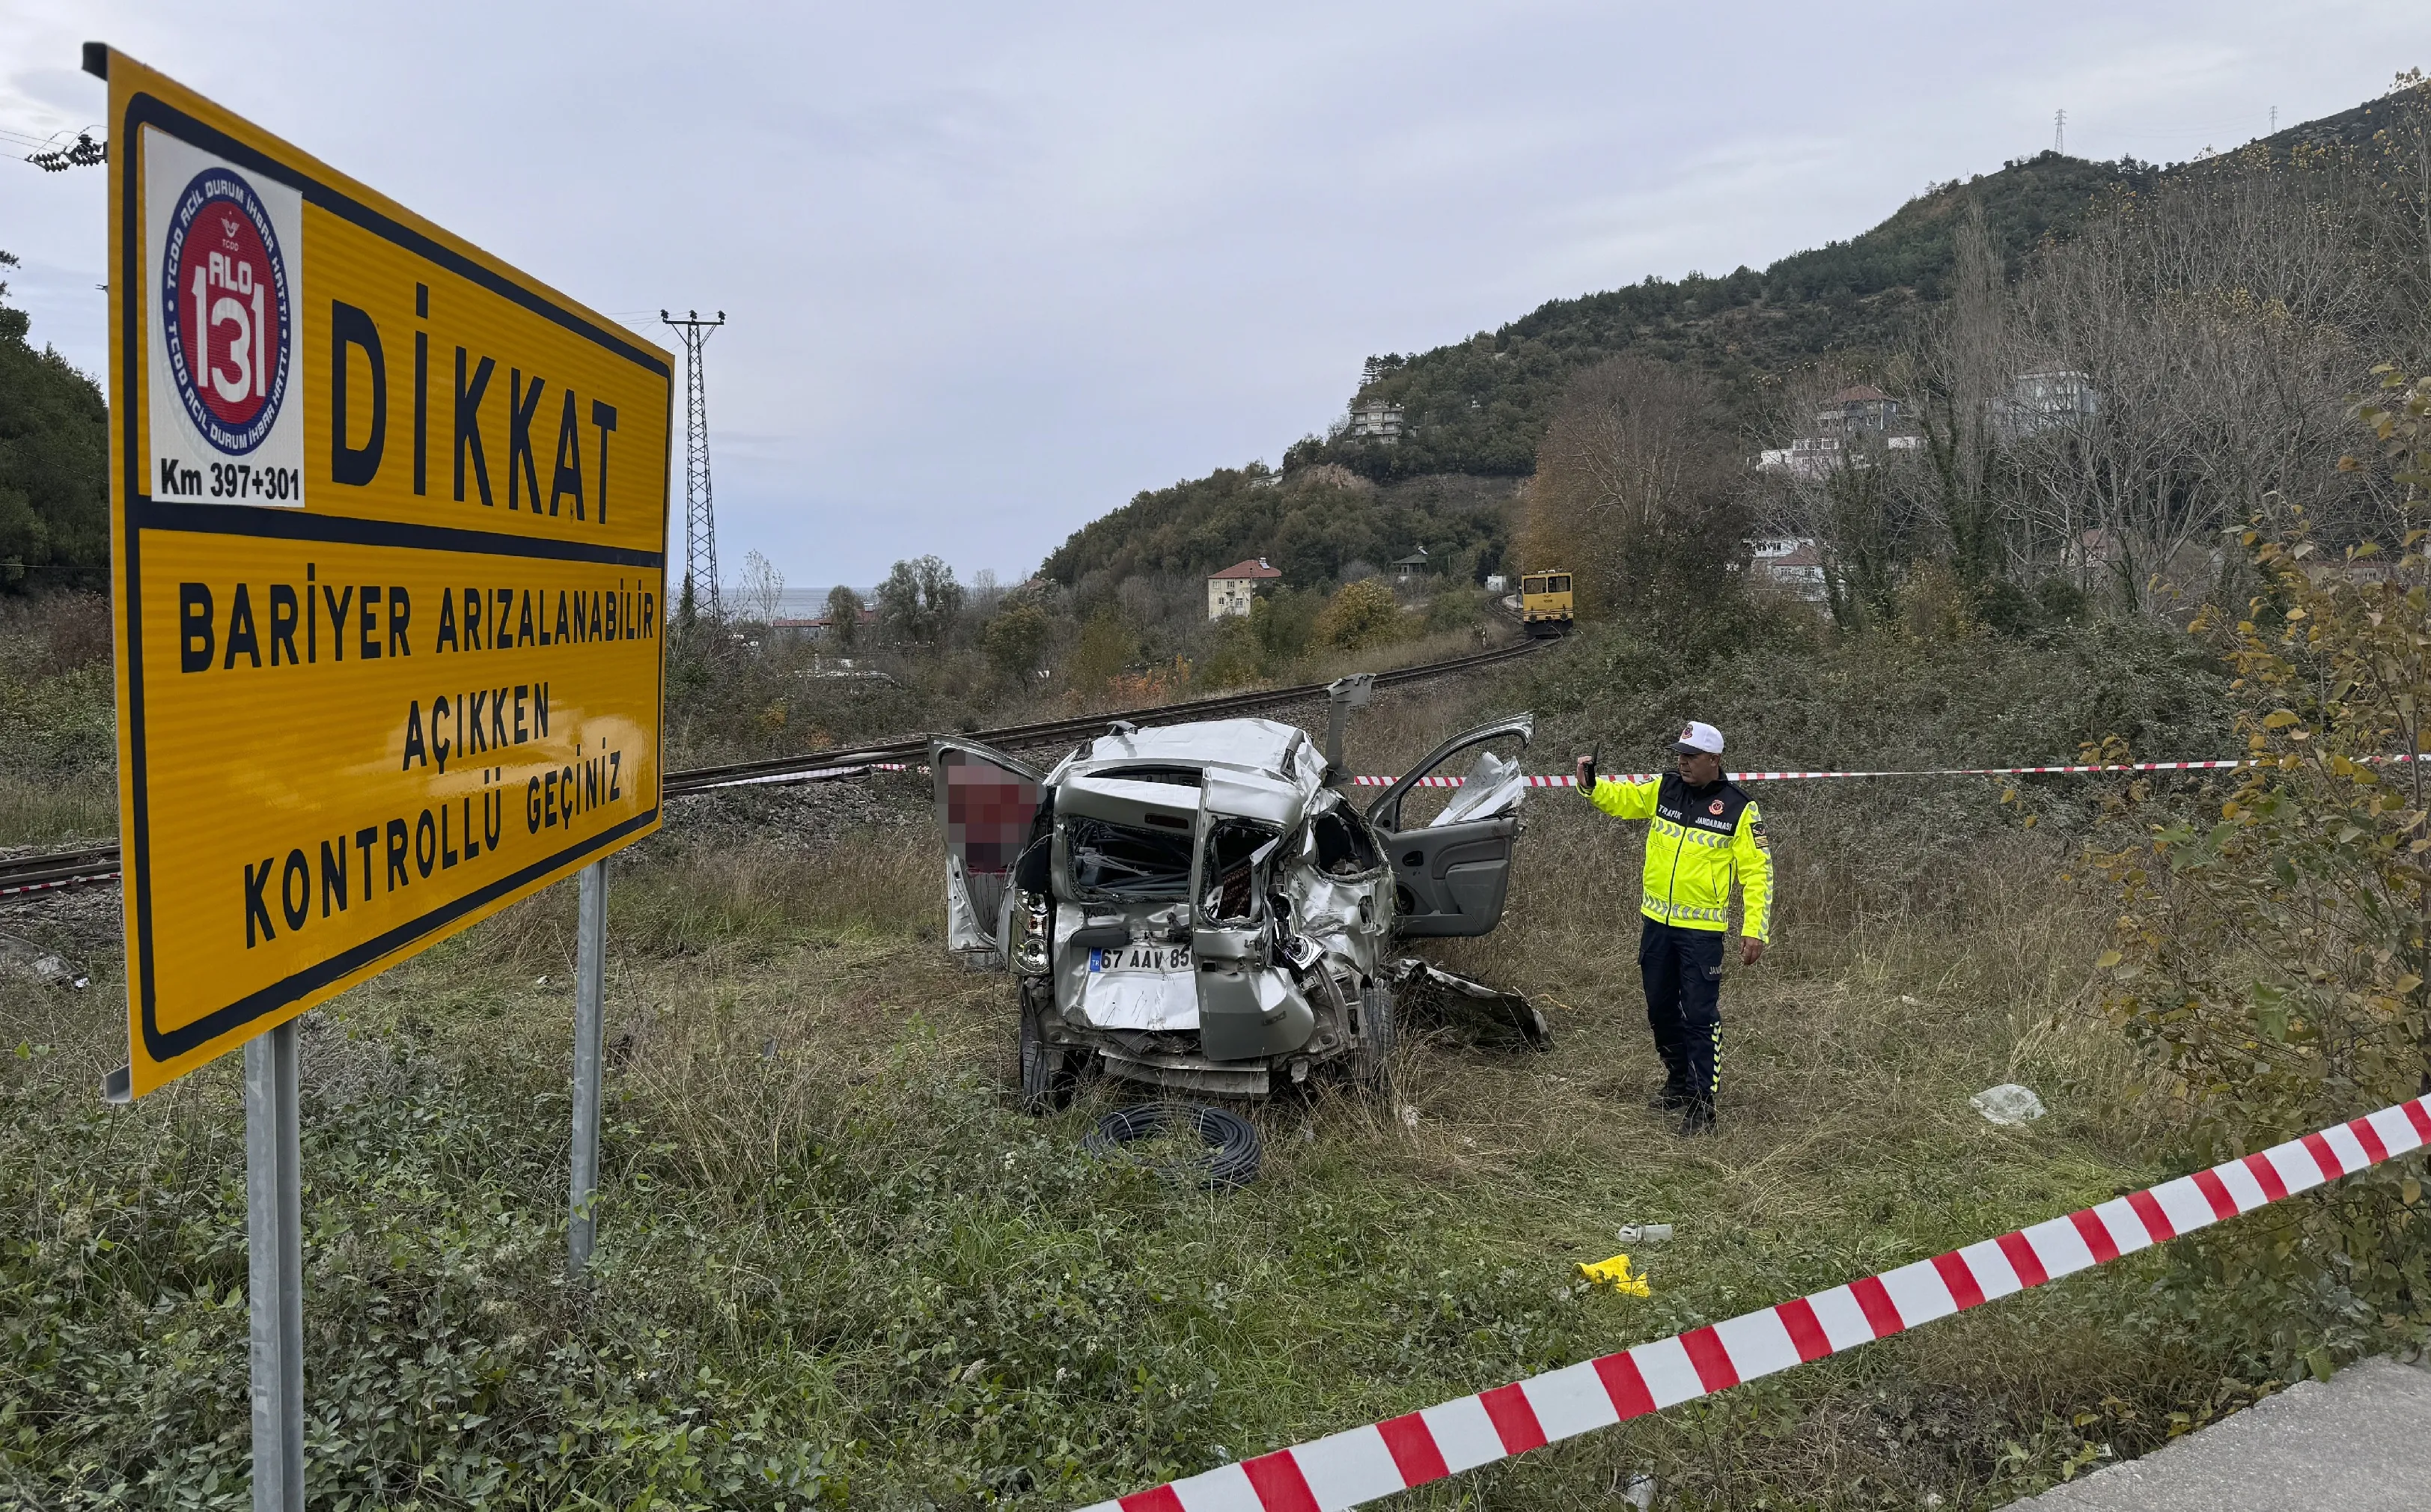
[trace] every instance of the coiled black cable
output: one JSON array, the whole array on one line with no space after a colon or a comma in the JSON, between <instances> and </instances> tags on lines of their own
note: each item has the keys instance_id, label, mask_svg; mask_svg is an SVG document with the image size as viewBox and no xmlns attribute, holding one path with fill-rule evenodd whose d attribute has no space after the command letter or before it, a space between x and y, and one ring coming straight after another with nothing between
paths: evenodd
<instances>
[{"instance_id":1,"label":"coiled black cable","mask_svg":"<svg viewBox=\"0 0 2431 1512\"><path fill-rule=\"evenodd\" d=\"M1188 1131L1203 1143L1206 1153L1195 1157L1140 1164L1170 1181L1217 1189L1235 1187L1254 1180L1262 1164L1262 1138L1254 1126L1238 1115L1208 1105L1160 1101L1122 1109L1101 1116L1095 1131L1084 1138L1084 1148L1101 1158L1114 1158L1124 1146L1166 1131Z\"/></svg>"}]
</instances>

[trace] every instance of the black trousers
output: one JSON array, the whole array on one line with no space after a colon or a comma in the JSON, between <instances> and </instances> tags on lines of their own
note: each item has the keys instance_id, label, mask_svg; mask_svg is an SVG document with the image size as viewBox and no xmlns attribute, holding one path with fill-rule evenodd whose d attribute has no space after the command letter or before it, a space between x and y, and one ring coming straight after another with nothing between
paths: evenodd
<instances>
[{"instance_id":1,"label":"black trousers","mask_svg":"<svg viewBox=\"0 0 2431 1512\"><path fill-rule=\"evenodd\" d=\"M1718 1002L1725 932L1682 928L1643 916L1639 957L1650 1027L1668 1073L1667 1088L1711 1108L1718 1097L1721 1033Z\"/></svg>"}]
</instances>

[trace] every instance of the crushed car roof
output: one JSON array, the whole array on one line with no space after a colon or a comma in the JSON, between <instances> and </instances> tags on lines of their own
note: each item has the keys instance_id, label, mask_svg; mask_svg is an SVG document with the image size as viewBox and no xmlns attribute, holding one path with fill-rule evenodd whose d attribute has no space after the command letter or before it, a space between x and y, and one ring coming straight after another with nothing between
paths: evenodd
<instances>
[{"instance_id":1,"label":"crushed car roof","mask_svg":"<svg viewBox=\"0 0 2431 1512\"><path fill-rule=\"evenodd\" d=\"M1298 727L1270 720L1249 718L1203 721L1110 733L1098 737L1062 763L1048 775L1050 782L1118 765L1161 764L1220 768L1267 775L1297 789L1307 798L1322 787L1324 761L1308 733Z\"/></svg>"}]
</instances>

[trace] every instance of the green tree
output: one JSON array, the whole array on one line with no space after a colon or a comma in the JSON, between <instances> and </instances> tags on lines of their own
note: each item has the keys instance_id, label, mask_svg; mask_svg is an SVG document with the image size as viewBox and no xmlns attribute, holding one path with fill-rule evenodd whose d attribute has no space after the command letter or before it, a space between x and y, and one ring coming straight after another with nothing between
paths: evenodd
<instances>
[{"instance_id":1,"label":"green tree","mask_svg":"<svg viewBox=\"0 0 2431 1512\"><path fill-rule=\"evenodd\" d=\"M109 571L108 462L108 410L100 389L50 347L36 352L27 340L30 319L25 311L0 307L0 592L50 588L107 586ZM16 257L0 250L0 268L18 265Z\"/></svg>"},{"instance_id":2,"label":"green tree","mask_svg":"<svg viewBox=\"0 0 2431 1512\"><path fill-rule=\"evenodd\" d=\"M1199 665L1196 680L1207 688L1220 690L1255 682L1264 673L1265 658L1250 616L1229 616L1216 627L1211 649Z\"/></svg>"},{"instance_id":3,"label":"green tree","mask_svg":"<svg viewBox=\"0 0 2431 1512\"><path fill-rule=\"evenodd\" d=\"M981 633L981 647L992 665L1005 678L1028 686L1035 670L1042 664L1054 622L1035 602L1016 602L991 618Z\"/></svg>"},{"instance_id":4,"label":"green tree","mask_svg":"<svg viewBox=\"0 0 2431 1512\"><path fill-rule=\"evenodd\" d=\"M1827 601L1836 625L1845 630L1859 630L1898 618L1900 589L1912 555L1912 544L1903 527L1886 453L1878 442L1853 444L1819 480L1823 506L1821 512L1828 546L1821 561Z\"/></svg>"},{"instance_id":5,"label":"green tree","mask_svg":"<svg viewBox=\"0 0 2431 1512\"><path fill-rule=\"evenodd\" d=\"M1485 616L1487 600L1483 590L1468 583L1456 583L1440 588L1429 599L1425 608L1425 622L1428 631L1437 631L1464 630L1478 625Z\"/></svg>"},{"instance_id":6,"label":"green tree","mask_svg":"<svg viewBox=\"0 0 2431 1512\"><path fill-rule=\"evenodd\" d=\"M839 584L830 588L825 602L825 613L829 621L828 643L840 652L851 652L859 641L862 615L865 607L863 597L849 586Z\"/></svg>"},{"instance_id":7,"label":"green tree","mask_svg":"<svg viewBox=\"0 0 2431 1512\"><path fill-rule=\"evenodd\" d=\"M1313 590L1283 588L1260 596L1253 603L1249 622L1258 647L1264 670L1269 675L1279 675L1285 668L1306 657L1316 638L1316 622L1324 607L1324 596Z\"/></svg>"},{"instance_id":8,"label":"green tree","mask_svg":"<svg viewBox=\"0 0 2431 1512\"><path fill-rule=\"evenodd\" d=\"M955 580L952 568L933 554L908 561L897 561L876 591L880 622L897 641L918 645L942 645L947 638L966 598L964 588Z\"/></svg>"}]
</instances>

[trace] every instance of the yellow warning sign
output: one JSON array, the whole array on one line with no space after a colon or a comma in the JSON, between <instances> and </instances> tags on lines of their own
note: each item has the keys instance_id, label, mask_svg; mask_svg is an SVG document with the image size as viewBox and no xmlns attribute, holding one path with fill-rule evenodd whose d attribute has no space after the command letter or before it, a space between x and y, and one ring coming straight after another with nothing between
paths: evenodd
<instances>
[{"instance_id":1,"label":"yellow warning sign","mask_svg":"<svg viewBox=\"0 0 2431 1512\"><path fill-rule=\"evenodd\" d=\"M668 354L121 54L109 52L111 456L121 814L133 1095L141 1095L655 829L660 815L662 666L671 388Z\"/></svg>"}]
</instances>

